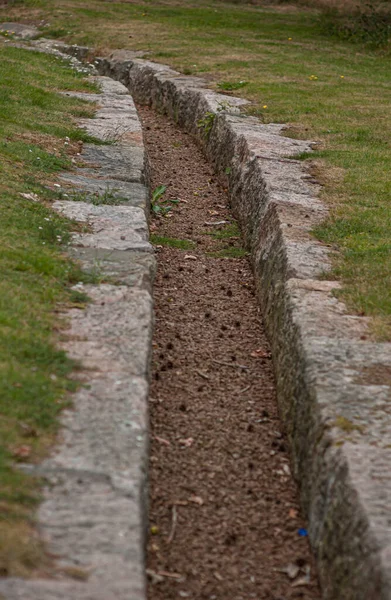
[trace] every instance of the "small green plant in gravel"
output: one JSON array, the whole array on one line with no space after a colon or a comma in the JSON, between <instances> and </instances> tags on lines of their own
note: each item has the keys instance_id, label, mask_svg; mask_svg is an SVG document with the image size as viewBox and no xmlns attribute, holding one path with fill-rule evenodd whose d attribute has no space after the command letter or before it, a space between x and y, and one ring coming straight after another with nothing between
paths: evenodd
<instances>
[{"instance_id":1,"label":"small green plant in gravel","mask_svg":"<svg viewBox=\"0 0 391 600\"><path fill-rule=\"evenodd\" d=\"M216 231L208 232L208 235L211 235L214 239L219 240L235 238L240 238L240 231L238 226L235 222L227 225Z\"/></svg>"},{"instance_id":2,"label":"small green plant in gravel","mask_svg":"<svg viewBox=\"0 0 391 600\"><path fill-rule=\"evenodd\" d=\"M163 197L168 187L164 185L159 185L154 189L152 193L151 204L151 209L153 213L157 216L165 216L172 210L173 206L179 203L179 199L164 199Z\"/></svg>"},{"instance_id":3,"label":"small green plant in gravel","mask_svg":"<svg viewBox=\"0 0 391 600\"><path fill-rule=\"evenodd\" d=\"M151 242L155 245L159 245L183 250L190 250L195 248L196 244L191 240L171 238L169 237L152 234L150 237Z\"/></svg>"},{"instance_id":4,"label":"small green plant in gravel","mask_svg":"<svg viewBox=\"0 0 391 600\"><path fill-rule=\"evenodd\" d=\"M90 300L89 296L83 291L81 290L76 289L72 289L70 293L69 299L70 303L73 307L84 308Z\"/></svg>"},{"instance_id":5,"label":"small green plant in gravel","mask_svg":"<svg viewBox=\"0 0 391 600\"><path fill-rule=\"evenodd\" d=\"M93 194L89 196L89 201L94 205L114 205L119 204L121 200L116 193L117 190L113 188L106 188L103 194ZM125 201L125 199L122 200Z\"/></svg>"},{"instance_id":6,"label":"small green plant in gravel","mask_svg":"<svg viewBox=\"0 0 391 600\"><path fill-rule=\"evenodd\" d=\"M205 114L202 118L198 120L197 125L197 126L200 130L204 138L209 138L216 117L216 113L214 113L209 111L205 113Z\"/></svg>"}]
</instances>

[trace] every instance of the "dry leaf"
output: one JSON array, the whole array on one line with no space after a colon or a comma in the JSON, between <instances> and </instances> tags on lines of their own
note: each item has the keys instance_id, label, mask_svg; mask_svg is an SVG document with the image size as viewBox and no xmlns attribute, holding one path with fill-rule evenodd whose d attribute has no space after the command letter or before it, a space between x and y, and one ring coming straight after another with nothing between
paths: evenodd
<instances>
[{"instance_id":1,"label":"dry leaf","mask_svg":"<svg viewBox=\"0 0 391 600\"><path fill-rule=\"evenodd\" d=\"M184 446L187 447L191 447L194 442L194 439L190 437L191 438L183 439L179 439L179 443Z\"/></svg>"},{"instance_id":2,"label":"dry leaf","mask_svg":"<svg viewBox=\"0 0 391 600\"><path fill-rule=\"evenodd\" d=\"M18 423L18 424L21 430L21 433L23 437L38 437L38 435L37 430L33 427L25 423L21 422Z\"/></svg>"},{"instance_id":3,"label":"dry leaf","mask_svg":"<svg viewBox=\"0 0 391 600\"><path fill-rule=\"evenodd\" d=\"M202 498L194 495L189 498L189 501L197 504L201 506L205 503L204 502Z\"/></svg>"},{"instance_id":4,"label":"dry leaf","mask_svg":"<svg viewBox=\"0 0 391 600\"><path fill-rule=\"evenodd\" d=\"M19 195L24 198L30 200L34 202L38 202L39 201L39 197L37 194L33 193L20 193Z\"/></svg>"},{"instance_id":5,"label":"dry leaf","mask_svg":"<svg viewBox=\"0 0 391 600\"><path fill-rule=\"evenodd\" d=\"M271 357L271 353L267 351L266 352L263 348L259 348L251 353L251 356L257 358L269 358Z\"/></svg>"},{"instance_id":6,"label":"dry leaf","mask_svg":"<svg viewBox=\"0 0 391 600\"><path fill-rule=\"evenodd\" d=\"M158 436L154 436L154 439L160 443L166 445L166 446L170 446L171 445L170 441L167 440L163 438Z\"/></svg>"},{"instance_id":7,"label":"dry leaf","mask_svg":"<svg viewBox=\"0 0 391 600\"><path fill-rule=\"evenodd\" d=\"M278 570L283 573L284 573L291 579L295 579L299 573L300 571L300 567L295 564L291 563L286 566Z\"/></svg>"},{"instance_id":8,"label":"dry leaf","mask_svg":"<svg viewBox=\"0 0 391 600\"><path fill-rule=\"evenodd\" d=\"M22 445L17 448L13 451L13 456L17 458L26 458L30 456L31 454L31 446L26 445Z\"/></svg>"},{"instance_id":9,"label":"dry leaf","mask_svg":"<svg viewBox=\"0 0 391 600\"><path fill-rule=\"evenodd\" d=\"M197 260L197 257L193 255L185 255L184 259L187 260Z\"/></svg>"},{"instance_id":10,"label":"dry leaf","mask_svg":"<svg viewBox=\"0 0 391 600\"><path fill-rule=\"evenodd\" d=\"M292 587L306 586L310 584L310 581L308 577L306 576L302 576L304 577L301 577L292 582Z\"/></svg>"},{"instance_id":11,"label":"dry leaf","mask_svg":"<svg viewBox=\"0 0 391 600\"><path fill-rule=\"evenodd\" d=\"M164 577L157 573L149 569L147 569L146 572L147 575L151 581L152 585L163 582L164 581Z\"/></svg>"}]
</instances>

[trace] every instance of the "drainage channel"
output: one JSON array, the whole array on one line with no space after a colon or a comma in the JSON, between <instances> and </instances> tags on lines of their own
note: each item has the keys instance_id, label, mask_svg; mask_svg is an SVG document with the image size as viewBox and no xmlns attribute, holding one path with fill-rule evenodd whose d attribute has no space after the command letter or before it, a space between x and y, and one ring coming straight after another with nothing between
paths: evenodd
<instances>
[{"instance_id":1,"label":"drainage channel","mask_svg":"<svg viewBox=\"0 0 391 600\"><path fill-rule=\"evenodd\" d=\"M150 474L150 531L148 545L148 600L183 598L234 600L254 598L261 600L320 599L315 568L299 507L295 485L290 474L288 448L277 410L271 357L254 291L252 274L240 240L240 234L229 210L223 179L218 180L192 138L163 116L143 107L138 107L151 166L152 191L164 184L167 191L155 202L161 218L151 219L152 240L157 246L158 267L155 289L156 322L153 349L153 371L150 402L151 436Z\"/></svg>"}]
</instances>

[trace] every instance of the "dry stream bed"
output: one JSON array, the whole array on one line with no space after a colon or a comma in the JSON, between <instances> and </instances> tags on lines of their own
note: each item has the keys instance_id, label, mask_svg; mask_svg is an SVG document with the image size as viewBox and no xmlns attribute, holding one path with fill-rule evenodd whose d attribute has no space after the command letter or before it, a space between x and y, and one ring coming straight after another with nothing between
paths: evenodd
<instances>
[{"instance_id":1,"label":"dry stream bed","mask_svg":"<svg viewBox=\"0 0 391 600\"><path fill-rule=\"evenodd\" d=\"M138 107L152 169L151 188L167 185L163 206L173 206L167 217L152 220L151 231L158 250L158 267L155 289L156 316L150 408L151 424L150 485L150 533L148 543L149 600L182 598L232 600L255 598L261 600L315 599L320 597L314 563L299 510L296 487L290 474L288 447L277 410L271 355L254 293L253 278L236 226L229 209L223 181L218 180L192 138L164 117L144 107Z\"/></svg>"}]
</instances>

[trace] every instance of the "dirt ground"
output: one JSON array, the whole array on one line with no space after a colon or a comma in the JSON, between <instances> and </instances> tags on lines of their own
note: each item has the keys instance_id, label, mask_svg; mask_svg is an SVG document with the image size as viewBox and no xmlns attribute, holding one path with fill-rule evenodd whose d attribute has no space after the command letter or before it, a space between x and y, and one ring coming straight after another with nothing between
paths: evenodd
<instances>
[{"instance_id":1,"label":"dirt ground","mask_svg":"<svg viewBox=\"0 0 391 600\"><path fill-rule=\"evenodd\" d=\"M166 199L179 199L168 216L152 219L152 233L162 237L158 246L158 269L155 291L156 315L151 396L150 529L148 548L149 600L184 598L219 600L261 600L320 599L317 577L297 499L297 491L290 474L288 448L277 409L271 356L254 293L252 274L246 257L238 258L214 257L208 253L240 254L240 240L227 204L227 195L192 138L166 119L144 107L139 107L152 168L152 189L167 184ZM193 241L194 248L175 249L167 238ZM219 221L229 223L210 225Z\"/></svg>"}]
</instances>

